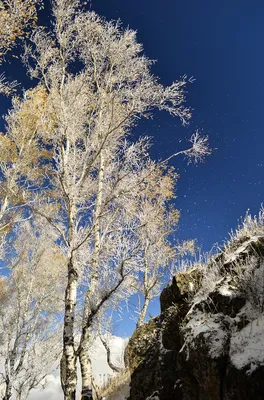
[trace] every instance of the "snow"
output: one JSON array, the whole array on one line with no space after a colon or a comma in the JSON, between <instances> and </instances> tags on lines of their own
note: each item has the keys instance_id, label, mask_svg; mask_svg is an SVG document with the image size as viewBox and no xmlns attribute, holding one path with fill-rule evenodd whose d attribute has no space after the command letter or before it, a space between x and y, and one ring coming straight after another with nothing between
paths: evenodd
<instances>
[{"instance_id":1,"label":"snow","mask_svg":"<svg viewBox=\"0 0 264 400\"><path fill-rule=\"evenodd\" d=\"M146 400L160 400L160 399L157 392L155 391L149 398L148 396Z\"/></svg>"},{"instance_id":2,"label":"snow","mask_svg":"<svg viewBox=\"0 0 264 400\"><path fill-rule=\"evenodd\" d=\"M224 296L229 297L233 297L234 293L234 290L233 292L228 284L224 284L226 285L221 286L218 290L221 295Z\"/></svg>"},{"instance_id":3,"label":"snow","mask_svg":"<svg viewBox=\"0 0 264 400\"><path fill-rule=\"evenodd\" d=\"M236 261L241 255L242 254L248 251L248 249L252 243L257 243L261 238L262 240L263 236L254 235L256 236L251 236L251 238L250 239L246 241L234 251L229 254L225 253L225 263L230 263Z\"/></svg>"},{"instance_id":4,"label":"snow","mask_svg":"<svg viewBox=\"0 0 264 400\"><path fill-rule=\"evenodd\" d=\"M258 242L263 236L253 235L250 239L245 241L235 250L231 252L227 247L224 251L224 264L236 261L238 266L236 272L239 276L235 275L235 282L234 276L226 274L218 279L217 269L209 268L205 271L203 285L194 297L190 310L187 314L188 322L184 328L184 332L186 340L182 350L187 347L187 358L188 356L188 348L195 348L199 343L199 338L200 334L204 338L207 345L209 354L213 358L217 358L226 351L229 351L230 362L237 368L240 369L247 367L247 374L251 374L260 365L264 365L264 317L263 313L264 295L264 264L257 252L252 251L252 245ZM210 301L210 292L219 292L221 295L231 299L236 295L240 289L247 300L246 304L234 318L228 316L221 313L216 314L203 312L203 301ZM226 346L228 342L230 336L230 347ZM246 259L244 255L249 255Z\"/></svg>"},{"instance_id":5,"label":"snow","mask_svg":"<svg viewBox=\"0 0 264 400\"><path fill-rule=\"evenodd\" d=\"M212 358L217 358L223 353L229 335L231 336L230 341L229 357L231 362L237 369L248 368L247 374L251 374L260 365L264 365L264 315L257 310L248 300L238 315L234 319L223 314L207 314L196 309L197 301L188 313L189 321L184 329L186 338L186 342L183 348L187 346L194 348L197 344L197 339L201 334L208 344L208 352ZM235 294L232 288L225 283L221 287L217 289L222 295L231 297ZM238 323L242 321L251 321L243 328L238 331ZM224 319L229 325L229 330L225 329L223 323Z\"/></svg>"},{"instance_id":6,"label":"snow","mask_svg":"<svg viewBox=\"0 0 264 400\"><path fill-rule=\"evenodd\" d=\"M200 311L195 311L191 318L187 324L185 329L187 333L187 341L190 346L195 346L195 338L202 334L205 339L207 340L209 349L209 353L212 358L216 358L220 356L223 352L224 346L226 342L227 338L227 334L221 327L221 314L216 314L211 317L205 314Z\"/></svg>"},{"instance_id":7,"label":"snow","mask_svg":"<svg viewBox=\"0 0 264 400\"><path fill-rule=\"evenodd\" d=\"M241 330L232 335L231 342L230 353L231 361L236 368L241 369L246 366L250 365L250 371L253 372L254 368L259 365L264 365L264 316L260 316L260 317L254 320Z\"/></svg>"}]
</instances>

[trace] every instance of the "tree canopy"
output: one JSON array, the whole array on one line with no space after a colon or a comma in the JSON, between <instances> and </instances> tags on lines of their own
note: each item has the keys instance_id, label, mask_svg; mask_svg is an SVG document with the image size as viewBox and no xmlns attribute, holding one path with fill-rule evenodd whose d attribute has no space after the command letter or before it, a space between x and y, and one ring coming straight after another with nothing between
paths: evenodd
<instances>
[{"instance_id":1,"label":"tree canopy","mask_svg":"<svg viewBox=\"0 0 264 400\"><path fill-rule=\"evenodd\" d=\"M64 310L56 311L64 316L62 340L61 381L65 399L76 399L77 362L81 363L82 399L88 398L91 388L91 371L88 350L95 330L108 309L127 300L135 293L143 292L145 301L140 313L139 325L144 322L149 301L158 295L173 263L182 251L172 238L180 216L173 203L177 175L169 165L170 158L181 154L197 163L210 153L207 137L201 137L197 131L191 138L191 147L185 151L175 152L167 160L155 161L149 155L150 139L143 137L136 141L132 140L131 134L139 119L149 117L154 110L166 111L187 125L192 113L185 103L185 87L189 80L184 76L169 86L163 86L151 71L152 61L145 56L133 30L123 28L119 22L105 20L94 13L84 9L78 0L52 0L53 23L49 29L36 24L36 1L3 1L0 25L4 39L0 37L3 57L14 47L17 39L27 38L22 57L25 69L32 79L32 88L12 98L12 107L6 116L6 130L0 136L1 197L0 230L17 243L21 239L17 225L28 224L33 231L29 245L35 243L36 247L27 249L30 259L18 258L17 265L9 277L10 282L20 270L24 285L33 281L57 308L61 300L53 297L58 284L64 283ZM15 389L6 377L6 400ZM44 307L39 310L38 318L54 314ZM34 297L32 310L36 313L38 300ZM14 367L10 369L6 376L14 378ZM34 257L38 259L36 268L31 264ZM3 240L3 251L8 243ZM28 266L32 275L26 275ZM193 250L191 244L184 249ZM64 279L59 273L63 268ZM29 36L28 28L33 29Z\"/></svg>"}]
</instances>

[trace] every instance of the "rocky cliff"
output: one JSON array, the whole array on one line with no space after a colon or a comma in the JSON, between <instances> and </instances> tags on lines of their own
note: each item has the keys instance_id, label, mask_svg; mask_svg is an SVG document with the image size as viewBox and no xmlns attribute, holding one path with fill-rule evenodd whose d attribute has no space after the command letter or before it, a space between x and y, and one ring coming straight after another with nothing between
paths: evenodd
<instances>
[{"instance_id":1,"label":"rocky cliff","mask_svg":"<svg viewBox=\"0 0 264 400\"><path fill-rule=\"evenodd\" d=\"M256 235L251 237L241 237L230 244L219 254L203 264L199 264L188 270L177 274L170 285L163 290L160 298L161 314L134 332L126 350L126 360L131 372L131 386L129 400L239 400L264 400L264 236Z\"/></svg>"}]
</instances>

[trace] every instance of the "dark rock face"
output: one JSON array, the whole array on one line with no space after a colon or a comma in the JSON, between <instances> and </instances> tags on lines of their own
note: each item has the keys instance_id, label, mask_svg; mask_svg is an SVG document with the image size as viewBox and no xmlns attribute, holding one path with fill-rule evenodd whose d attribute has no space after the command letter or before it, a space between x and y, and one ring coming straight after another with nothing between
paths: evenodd
<instances>
[{"instance_id":1,"label":"dark rock face","mask_svg":"<svg viewBox=\"0 0 264 400\"><path fill-rule=\"evenodd\" d=\"M180 273L173 277L172 283L163 290L160 297L160 302L161 312L163 312L173 305L177 304L185 308L189 308L187 307L188 302L194 295L200 287L202 278L201 272L197 269L194 269L187 272Z\"/></svg>"},{"instance_id":2,"label":"dark rock face","mask_svg":"<svg viewBox=\"0 0 264 400\"><path fill-rule=\"evenodd\" d=\"M145 400L147 396L152 395L156 386L158 387L161 385L160 378L159 344L161 328L159 318L151 320L148 324L142 326L136 330L130 340L125 352L125 361L131 370L137 371L133 377L133 385L131 385L130 395L131 399ZM153 389L149 394L151 386Z\"/></svg>"},{"instance_id":3,"label":"dark rock face","mask_svg":"<svg viewBox=\"0 0 264 400\"><path fill-rule=\"evenodd\" d=\"M261 366L249 376L246 370L238 370L230 365L228 365L224 382L223 392L226 394L223 398L225 400L247 400L251 399L258 400L264 400L264 385L263 381L264 371L264 366Z\"/></svg>"},{"instance_id":4,"label":"dark rock face","mask_svg":"<svg viewBox=\"0 0 264 400\"><path fill-rule=\"evenodd\" d=\"M263 362L256 363L246 359L244 365L235 364L233 356L234 352L238 352L233 334L242 335L246 328L249 333L252 322L245 311L248 304L247 298L237 289L229 275L224 276L215 286L213 290L203 297L195 296L201 285L202 278L200 270L193 269L189 272L177 274L169 286L161 293L161 315L152 320L135 332L130 341L126 350L126 359L132 374L131 381L131 390L129 400L252 400L264 400L264 353L262 358ZM253 256L256 257L256 242Z\"/></svg>"}]
</instances>

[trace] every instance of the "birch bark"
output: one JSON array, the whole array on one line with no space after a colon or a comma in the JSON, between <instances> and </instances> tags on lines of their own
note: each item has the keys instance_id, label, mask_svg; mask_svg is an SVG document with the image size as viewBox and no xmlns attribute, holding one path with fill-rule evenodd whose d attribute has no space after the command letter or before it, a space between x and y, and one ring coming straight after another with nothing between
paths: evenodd
<instances>
[{"instance_id":1,"label":"birch bark","mask_svg":"<svg viewBox=\"0 0 264 400\"><path fill-rule=\"evenodd\" d=\"M136 325L137 328L143 325L145 321L146 313L149 305L150 299L145 297L144 302L142 309L141 309L139 318Z\"/></svg>"},{"instance_id":2,"label":"birch bark","mask_svg":"<svg viewBox=\"0 0 264 400\"><path fill-rule=\"evenodd\" d=\"M88 346L84 344L81 349L80 353L79 354L79 358L81 369L82 385L81 400L91 400L93 399L92 390L92 373L91 362L88 355Z\"/></svg>"},{"instance_id":3,"label":"birch bark","mask_svg":"<svg viewBox=\"0 0 264 400\"><path fill-rule=\"evenodd\" d=\"M98 282L99 278L98 276L99 256L101 243L100 226L100 217L103 199L103 190L105 170L105 158L102 150L100 154L100 165L98 175L98 188L96 204L94 218L94 249L92 259L92 270L91 281L89 289L86 295L84 313L84 323L85 325L91 311L91 303L96 297L96 291L98 287ZM87 400L92 399L92 374L90 361L88 356L88 352L87 348L88 338L82 335L80 342L79 360L81 368L82 386L82 400Z\"/></svg>"},{"instance_id":4,"label":"birch bark","mask_svg":"<svg viewBox=\"0 0 264 400\"><path fill-rule=\"evenodd\" d=\"M76 303L77 283L78 276L77 272L74 268L71 259L68 264L68 279L67 286L65 294L65 315L64 320L63 343L63 347L64 359L61 363L61 365L64 365L64 370L62 374L63 377L62 386L64 393L64 400L75 400L76 396L77 375L76 366L77 357L76 356L74 344L74 324Z\"/></svg>"}]
</instances>

